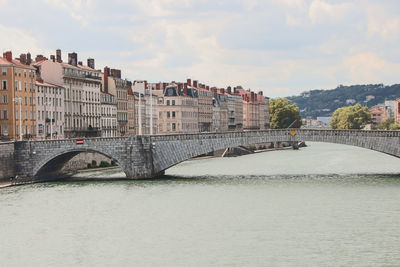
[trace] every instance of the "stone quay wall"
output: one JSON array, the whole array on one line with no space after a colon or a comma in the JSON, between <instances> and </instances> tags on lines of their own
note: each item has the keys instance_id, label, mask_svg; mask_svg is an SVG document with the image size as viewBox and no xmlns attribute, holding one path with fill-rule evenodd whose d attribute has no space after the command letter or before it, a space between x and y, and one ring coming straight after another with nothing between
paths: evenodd
<instances>
[{"instance_id":1,"label":"stone quay wall","mask_svg":"<svg viewBox=\"0 0 400 267\"><path fill-rule=\"evenodd\" d=\"M10 177L14 177L15 176L14 157L14 142L0 142L0 182L6 181L10 181Z\"/></svg>"}]
</instances>

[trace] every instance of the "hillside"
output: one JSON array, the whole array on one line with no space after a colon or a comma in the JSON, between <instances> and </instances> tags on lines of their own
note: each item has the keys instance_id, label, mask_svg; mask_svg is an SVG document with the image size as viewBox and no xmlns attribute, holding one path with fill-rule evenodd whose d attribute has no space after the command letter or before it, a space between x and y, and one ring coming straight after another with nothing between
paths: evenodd
<instances>
[{"instance_id":1,"label":"hillside","mask_svg":"<svg viewBox=\"0 0 400 267\"><path fill-rule=\"evenodd\" d=\"M382 103L386 100L394 100L400 97L400 84L397 84L389 86L385 86L382 84L372 84L368 85L357 85L347 86L339 85L336 89L328 90L312 90L307 92L303 92L300 96L292 96L287 98L298 105L302 117L315 118L319 116L331 116L334 111L338 108L345 106L353 105L357 103L370 107Z\"/></svg>"}]
</instances>

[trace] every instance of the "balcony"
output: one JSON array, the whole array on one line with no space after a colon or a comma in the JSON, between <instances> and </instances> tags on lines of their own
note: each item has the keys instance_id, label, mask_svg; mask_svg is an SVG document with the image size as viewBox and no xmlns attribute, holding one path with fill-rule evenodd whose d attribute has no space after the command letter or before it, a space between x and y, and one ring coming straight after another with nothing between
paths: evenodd
<instances>
[{"instance_id":1,"label":"balcony","mask_svg":"<svg viewBox=\"0 0 400 267\"><path fill-rule=\"evenodd\" d=\"M97 81L101 81L102 78L101 77L88 74L89 75L84 75L84 77L88 79L92 79Z\"/></svg>"}]
</instances>

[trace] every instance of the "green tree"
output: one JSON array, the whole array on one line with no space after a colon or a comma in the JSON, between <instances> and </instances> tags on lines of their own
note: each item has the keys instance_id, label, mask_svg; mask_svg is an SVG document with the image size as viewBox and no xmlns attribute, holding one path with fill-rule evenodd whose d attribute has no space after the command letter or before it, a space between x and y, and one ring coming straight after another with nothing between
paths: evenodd
<instances>
[{"instance_id":1,"label":"green tree","mask_svg":"<svg viewBox=\"0 0 400 267\"><path fill-rule=\"evenodd\" d=\"M333 129L359 129L367 124L371 122L371 117L370 112L368 108L359 104L352 106L344 107L337 109L333 114L331 119L330 124Z\"/></svg>"},{"instance_id":2,"label":"green tree","mask_svg":"<svg viewBox=\"0 0 400 267\"><path fill-rule=\"evenodd\" d=\"M272 129L288 128L296 119L297 123L293 124L292 127L301 127L301 118L299 114L299 109L296 104L292 104L288 99L284 98L274 99L270 100L270 125Z\"/></svg>"},{"instance_id":3,"label":"green tree","mask_svg":"<svg viewBox=\"0 0 400 267\"><path fill-rule=\"evenodd\" d=\"M396 130L400 129L400 125L396 124L393 118L388 118L388 119L381 123L376 126L376 129L385 130Z\"/></svg>"}]
</instances>

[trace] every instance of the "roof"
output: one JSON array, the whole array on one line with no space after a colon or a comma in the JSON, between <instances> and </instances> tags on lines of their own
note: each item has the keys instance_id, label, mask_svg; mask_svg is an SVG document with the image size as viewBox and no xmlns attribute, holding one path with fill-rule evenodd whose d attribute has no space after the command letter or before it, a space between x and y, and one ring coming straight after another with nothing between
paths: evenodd
<instances>
[{"instance_id":1,"label":"roof","mask_svg":"<svg viewBox=\"0 0 400 267\"><path fill-rule=\"evenodd\" d=\"M21 67L25 68L34 69L34 68L28 65L22 64L19 60L15 60L9 61L6 59L2 57L0 57L0 65L14 66Z\"/></svg>"},{"instance_id":2,"label":"roof","mask_svg":"<svg viewBox=\"0 0 400 267\"><path fill-rule=\"evenodd\" d=\"M43 60L36 62L35 62L31 65L35 66L39 66L46 61L47 61L47 59L43 59Z\"/></svg>"},{"instance_id":3,"label":"roof","mask_svg":"<svg viewBox=\"0 0 400 267\"><path fill-rule=\"evenodd\" d=\"M60 86L53 84L45 82L43 82L35 81L35 85L43 86L56 87L60 87Z\"/></svg>"}]
</instances>

